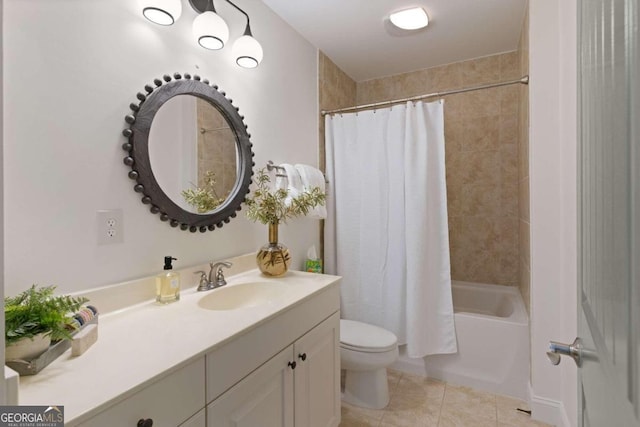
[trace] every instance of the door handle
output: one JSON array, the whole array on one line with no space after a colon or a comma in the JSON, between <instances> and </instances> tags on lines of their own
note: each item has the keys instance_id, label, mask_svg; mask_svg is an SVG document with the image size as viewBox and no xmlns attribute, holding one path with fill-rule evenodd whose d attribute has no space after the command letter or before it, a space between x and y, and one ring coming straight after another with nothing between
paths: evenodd
<instances>
[{"instance_id":1,"label":"door handle","mask_svg":"<svg viewBox=\"0 0 640 427\"><path fill-rule=\"evenodd\" d=\"M568 356L572 358L578 367L581 367L582 363L582 354L583 348L581 338L576 338L572 344L566 344L550 341L549 346L549 350L546 354L552 364L557 365L560 363L562 355Z\"/></svg>"}]
</instances>

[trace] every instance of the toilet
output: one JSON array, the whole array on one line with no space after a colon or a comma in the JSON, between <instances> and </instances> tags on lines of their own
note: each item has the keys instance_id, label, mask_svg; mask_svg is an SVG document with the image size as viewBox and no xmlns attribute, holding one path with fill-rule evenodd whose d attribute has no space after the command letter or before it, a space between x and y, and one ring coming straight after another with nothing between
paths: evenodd
<instances>
[{"instance_id":1,"label":"toilet","mask_svg":"<svg viewBox=\"0 0 640 427\"><path fill-rule=\"evenodd\" d=\"M389 395L386 368L398 358L398 351L397 338L392 332L380 327L356 321L340 319L340 347L341 369L345 370L345 380L342 400L352 405L375 409L384 408L389 402Z\"/></svg>"}]
</instances>

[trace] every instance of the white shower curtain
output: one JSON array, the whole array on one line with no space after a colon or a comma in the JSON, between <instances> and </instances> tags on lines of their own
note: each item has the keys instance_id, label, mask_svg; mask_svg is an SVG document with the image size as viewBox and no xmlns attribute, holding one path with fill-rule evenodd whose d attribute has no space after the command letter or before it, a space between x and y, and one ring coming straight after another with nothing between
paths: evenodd
<instances>
[{"instance_id":1,"label":"white shower curtain","mask_svg":"<svg viewBox=\"0 0 640 427\"><path fill-rule=\"evenodd\" d=\"M341 287L341 317L373 324L389 329L397 335L400 344L406 343L408 357L421 357L431 354L457 352L451 292L445 171L443 101L429 103L417 102L379 110L332 116L327 115L325 121L327 176L331 186L327 203L328 215L325 226L325 268L327 272L343 276Z\"/></svg>"}]
</instances>

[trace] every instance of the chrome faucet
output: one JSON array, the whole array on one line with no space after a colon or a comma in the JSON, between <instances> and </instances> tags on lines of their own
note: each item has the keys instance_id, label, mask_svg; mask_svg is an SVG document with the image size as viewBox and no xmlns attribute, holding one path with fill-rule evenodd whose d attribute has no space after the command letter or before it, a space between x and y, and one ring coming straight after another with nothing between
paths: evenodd
<instances>
[{"instance_id":1,"label":"chrome faucet","mask_svg":"<svg viewBox=\"0 0 640 427\"><path fill-rule=\"evenodd\" d=\"M223 271L223 267L226 268L230 268L233 264L230 262L219 262L215 263L210 263L210 267L211 267L208 278L210 285L212 286L211 289L214 289L226 285L227 283L224 277ZM215 282L213 282L212 277L215 271Z\"/></svg>"},{"instance_id":2,"label":"chrome faucet","mask_svg":"<svg viewBox=\"0 0 640 427\"><path fill-rule=\"evenodd\" d=\"M230 262L221 262L213 263L213 262L209 264L210 266L210 270L208 275L203 271L198 271L193 274L200 274L200 281L198 286L197 291L205 291L217 288L226 285L226 281L223 272L222 268L230 268L233 264Z\"/></svg>"}]
</instances>

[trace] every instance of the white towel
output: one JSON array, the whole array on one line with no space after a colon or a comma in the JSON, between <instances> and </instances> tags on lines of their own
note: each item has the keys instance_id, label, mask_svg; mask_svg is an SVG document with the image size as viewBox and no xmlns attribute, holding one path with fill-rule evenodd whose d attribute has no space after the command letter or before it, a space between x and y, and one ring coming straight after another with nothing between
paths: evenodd
<instances>
[{"instance_id":1,"label":"white towel","mask_svg":"<svg viewBox=\"0 0 640 427\"><path fill-rule=\"evenodd\" d=\"M301 179L303 191L309 191L315 187L319 187L322 193L325 193L325 175L319 170L311 166L303 164L296 164L295 168L298 172ZM326 205L320 205L310 210L308 217L318 219L325 219L327 215Z\"/></svg>"},{"instance_id":2,"label":"white towel","mask_svg":"<svg viewBox=\"0 0 640 427\"><path fill-rule=\"evenodd\" d=\"M276 188L286 188L288 192L288 197L285 199L285 203L288 207L290 205L293 198L298 197L302 193L303 189L302 181L297 169L293 165L284 163L278 166L284 169L284 173L287 177L280 180L276 179ZM286 183L282 182L286 180Z\"/></svg>"}]
</instances>

